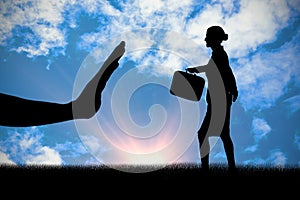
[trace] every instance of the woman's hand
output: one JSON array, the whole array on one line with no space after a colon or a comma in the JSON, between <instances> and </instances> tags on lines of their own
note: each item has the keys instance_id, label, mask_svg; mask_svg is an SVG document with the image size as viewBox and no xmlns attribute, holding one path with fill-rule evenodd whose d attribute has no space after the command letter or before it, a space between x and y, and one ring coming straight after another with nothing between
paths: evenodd
<instances>
[{"instance_id":1,"label":"woman's hand","mask_svg":"<svg viewBox=\"0 0 300 200\"><path fill-rule=\"evenodd\" d=\"M185 70L191 73L198 73L198 70L194 67L190 67L192 68L186 68Z\"/></svg>"},{"instance_id":2,"label":"woman's hand","mask_svg":"<svg viewBox=\"0 0 300 200\"><path fill-rule=\"evenodd\" d=\"M238 91L237 91L233 93L232 96L232 100L234 103L237 99L238 95Z\"/></svg>"}]
</instances>

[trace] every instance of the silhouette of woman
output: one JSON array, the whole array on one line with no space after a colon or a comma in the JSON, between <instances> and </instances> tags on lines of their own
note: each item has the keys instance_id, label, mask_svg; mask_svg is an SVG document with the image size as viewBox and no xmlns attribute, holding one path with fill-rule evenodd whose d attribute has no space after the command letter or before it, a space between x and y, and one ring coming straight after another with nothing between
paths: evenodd
<instances>
[{"instance_id":1,"label":"silhouette of woman","mask_svg":"<svg viewBox=\"0 0 300 200\"><path fill-rule=\"evenodd\" d=\"M208 132L212 116L212 106L215 107L211 100L210 88L211 82L216 81L208 78L211 78L207 76L208 82L208 86L206 98L207 106L207 110L202 124L198 132L198 138L200 147L201 165L204 170L209 170L209 155L210 147L208 139L209 136L213 136L215 134L219 134L223 143L228 162L228 166L230 170L234 170L236 168L234 154L234 146L230 134L230 115L232 102L235 102L238 96L238 92L235 78L233 73L230 67L229 62L228 56L221 44L222 42L227 40L228 36L220 26L212 26L207 29L205 41L206 41L206 46L212 48L212 55L210 61L207 65L187 68L187 72L196 73L207 72L211 66L211 62L215 65L220 74L224 84L225 94L226 103L224 105L226 106L225 111L225 119L221 133L212 133Z\"/></svg>"},{"instance_id":2,"label":"silhouette of woman","mask_svg":"<svg viewBox=\"0 0 300 200\"><path fill-rule=\"evenodd\" d=\"M42 125L56 123L76 119L87 119L92 117L100 109L101 103L101 94L107 82L111 75L118 66L119 65L118 61L121 58L125 51L125 43L123 40L113 51L105 61L100 69L88 83L79 96L74 100L64 104L31 100L18 97L6 94L0 94L0 125L3 126L22 127Z\"/></svg>"}]
</instances>

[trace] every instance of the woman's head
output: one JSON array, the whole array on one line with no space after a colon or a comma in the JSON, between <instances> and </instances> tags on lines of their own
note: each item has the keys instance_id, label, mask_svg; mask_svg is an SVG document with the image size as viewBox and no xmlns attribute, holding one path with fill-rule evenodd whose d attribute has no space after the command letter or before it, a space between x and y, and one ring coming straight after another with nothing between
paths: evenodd
<instances>
[{"instance_id":1,"label":"woman's head","mask_svg":"<svg viewBox=\"0 0 300 200\"><path fill-rule=\"evenodd\" d=\"M207 29L206 36L205 40L207 44L206 45L207 47L211 47L214 46L219 45L224 41L228 40L228 34L225 33L223 29L219 26L212 26Z\"/></svg>"}]
</instances>

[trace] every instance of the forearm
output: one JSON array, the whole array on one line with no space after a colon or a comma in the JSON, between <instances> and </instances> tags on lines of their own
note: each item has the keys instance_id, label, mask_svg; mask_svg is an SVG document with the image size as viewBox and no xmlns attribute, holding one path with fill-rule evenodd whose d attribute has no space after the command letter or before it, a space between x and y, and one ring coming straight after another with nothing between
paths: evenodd
<instances>
[{"instance_id":1,"label":"forearm","mask_svg":"<svg viewBox=\"0 0 300 200\"><path fill-rule=\"evenodd\" d=\"M57 103L45 102L25 99L13 96L5 95L1 95L0 114L0 125L7 126L20 127L35 126L55 123L64 121L73 120L72 107L72 103L61 104Z\"/></svg>"},{"instance_id":2,"label":"forearm","mask_svg":"<svg viewBox=\"0 0 300 200\"><path fill-rule=\"evenodd\" d=\"M197 67L192 67L186 68L187 71L191 73L200 73L205 72L206 68L205 70L205 66L195 66Z\"/></svg>"}]
</instances>

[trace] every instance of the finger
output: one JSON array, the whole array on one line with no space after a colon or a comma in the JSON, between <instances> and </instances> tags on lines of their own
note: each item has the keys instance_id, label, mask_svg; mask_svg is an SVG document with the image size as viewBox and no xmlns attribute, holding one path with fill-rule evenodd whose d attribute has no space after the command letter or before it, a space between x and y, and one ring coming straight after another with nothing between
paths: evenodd
<instances>
[{"instance_id":1,"label":"finger","mask_svg":"<svg viewBox=\"0 0 300 200\"><path fill-rule=\"evenodd\" d=\"M125 43L126 42L122 41L120 43L114 50L111 54L112 57L119 58L124 55L125 51Z\"/></svg>"},{"instance_id":2,"label":"finger","mask_svg":"<svg viewBox=\"0 0 300 200\"><path fill-rule=\"evenodd\" d=\"M115 47L115 48L110 55L106 60L106 62L111 63L117 60L118 60L124 55L125 51L125 42L123 41L121 41L119 45Z\"/></svg>"}]
</instances>

